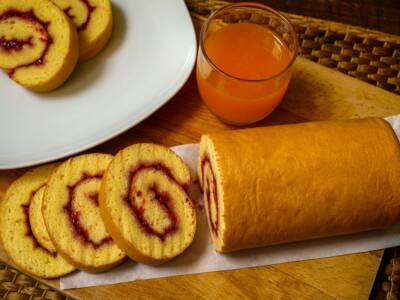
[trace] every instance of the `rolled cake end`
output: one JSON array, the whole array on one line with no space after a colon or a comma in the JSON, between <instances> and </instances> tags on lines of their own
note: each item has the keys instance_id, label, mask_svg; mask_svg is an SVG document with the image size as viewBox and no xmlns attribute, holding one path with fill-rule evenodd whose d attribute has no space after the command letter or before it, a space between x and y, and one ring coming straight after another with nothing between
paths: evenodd
<instances>
[{"instance_id":1,"label":"rolled cake end","mask_svg":"<svg viewBox=\"0 0 400 300\"><path fill-rule=\"evenodd\" d=\"M183 252L190 244L194 237L196 226L196 213L191 200L186 191L191 182L190 171L181 158L169 149L155 144L136 144L122 150L117 154L104 175L100 192L100 210L107 228L117 245L132 259L138 262L153 265L159 264L169 260Z\"/></svg>"},{"instance_id":2,"label":"rolled cake end","mask_svg":"<svg viewBox=\"0 0 400 300\"><path fill-rule=\"evenodd\" d=\"M203 194L204 205L208 223L210 230L213 243L215 250L219 252L224 252L224 234L225 226L223 218L224 214L223 195L222 181L223 181L218 165L218 155L215 149L212 139L207 135L202 135L200 145L198 167L198 176L200 184L202 188Z\"/></svg>"}]
</instances>

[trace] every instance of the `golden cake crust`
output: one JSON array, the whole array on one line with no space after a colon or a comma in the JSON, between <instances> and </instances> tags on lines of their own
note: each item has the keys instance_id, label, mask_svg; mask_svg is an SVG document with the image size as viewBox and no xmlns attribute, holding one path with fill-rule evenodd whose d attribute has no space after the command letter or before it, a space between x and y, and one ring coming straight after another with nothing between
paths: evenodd
<instances>
[{"instance_id":1,"label":"golden cake crust","mask_svg":"<svg viewBox=\"0 0 400 300\"><path fill-rule=\"evenodd\" d=\"M32 215L41 212L39 211L31 212L31 202L33 197L38 197L37 193L45 188L47 181L56 165L46 165L31 170L12 183L0 203L0 237L3 247L7 254L18 267L27 272L39 277L48 278L58 277L71 272L76 269L65 260L47 243L43 243L38 234L33 230L33 226L37 226L31 219L41 217ZM45 229L41 228L40 235L42 235Z\"/></svg>"},{"instance_id":2,"label":"golden cake crust","mask_svg":"<svg viewBox=\"0 0 400 300\"><path fill-rule=\"evenodd\" d=\"M29 210L29 220L31 225L31 229L33 234L41 245L53 253L57 251L53 244L49 235L43 219L42 208L43 199L46 187L47 186L43 186L35 192L31 199Z\"/></svg>"},{"instance_id":3,"label":"golden cake crust","mask_svg":"<svg viewBox=\"0 0 400 300\"><path fill-rule=\"evenodd\" d=\"M356 232L390 226L400 221L400 149L398 140L388 123L381 119L371 118L360 120L334 121L316 122L292 125L275 126L216 133L203 136L200 144L199 177L202 181L201 161L206 155L210 156L217 181L218 196L219 216L219 230L217 234L211 230L214 244L217 251L224 252L273 244Z\"/></svg>"}]
</instances>

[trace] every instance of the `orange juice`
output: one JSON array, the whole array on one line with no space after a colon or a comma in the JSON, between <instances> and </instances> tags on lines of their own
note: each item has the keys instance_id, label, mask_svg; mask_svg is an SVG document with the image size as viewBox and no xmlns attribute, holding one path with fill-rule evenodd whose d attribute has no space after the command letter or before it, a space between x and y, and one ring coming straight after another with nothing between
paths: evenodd
<instances>
[{"instance_id":1,"label":"orange juice","mask_svg":"<svg viewBox=\"0 0 400 300\"><path fill-rule=\"evenodd\" d=\"M212 112L227 122L235 124L244 124L256 121L271 113L281 100L287 88L291 75L290 70L286 70L294 55L286 45L274 32L261 25L250 23L234 23L221 28L208 35L204 40L204 47L200 49L197 64L197 79L199 91L203 100Z\"/></svg>"}]
</instances>

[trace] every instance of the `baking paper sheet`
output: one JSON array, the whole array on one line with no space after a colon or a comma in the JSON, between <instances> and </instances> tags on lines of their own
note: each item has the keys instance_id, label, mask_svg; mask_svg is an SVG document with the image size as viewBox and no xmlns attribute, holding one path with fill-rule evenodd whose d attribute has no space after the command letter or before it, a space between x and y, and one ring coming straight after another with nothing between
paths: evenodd
<instances>
[{"instance_id":1,"label":"baking paper sheet","mask_svg":"<svg viewBox=\"0 0 400 300\"><path fill-rule=\"evenodd\" d=\"M400 225L386 230L379 230L344 236L278 245L226 254L216 253L213 249L202 204L201 194L198 185L194 184L189 191L197 207L197 213L198 226L194 241L184 253L171 261L159 266L153 267L136 263L128 259L118 267L102 273L93 274L81 271L77 271L60 279L60 288L65 289L103 285L145 279L224 270L236 269L304 260L335 256L376 250L400 245ZM198 148L198 144L189 144L171 148L186 161L195 176ZM395 130L396 134L400 139L400 115L385 118Z\"/></svg>"}]
</instances>

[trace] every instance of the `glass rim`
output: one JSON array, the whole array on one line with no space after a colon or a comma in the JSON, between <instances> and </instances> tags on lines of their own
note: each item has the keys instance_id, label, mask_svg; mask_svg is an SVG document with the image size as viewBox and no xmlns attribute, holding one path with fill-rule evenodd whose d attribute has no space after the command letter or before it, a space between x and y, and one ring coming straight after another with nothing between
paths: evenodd
<instances>
[{"instance_id":1,"label":"glass rim","mask_svg":"<svg viewBox=\"0 0 400 300\"><path fill-rule=\"evenodd\" d=\"M298 43L296 33L293 26L290 22L286 17L276 10L266 5L252 2L240 2L226 5L218 9L212 13L210 15L202 26L200 33L199 42L200 48L202 53L206 60L212 67L226 76L238 80L248 82L260 82L270 80L280 76L286 72L293 64L297 56ZM266 10L279 17L289 28L290 33L294 38L294 49L292 57L286 66L282 70L275 74L271 76L258 79L248 79L235 76L230 74L223 70L215 64L209 57L205 50L204 45L205 32L210 22L214 17L217 14L224 10L238 7L247 7L258 8ZM281 38L278 39L282 40Z\"/></svg>"}]
</instances>

